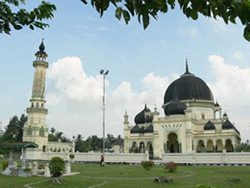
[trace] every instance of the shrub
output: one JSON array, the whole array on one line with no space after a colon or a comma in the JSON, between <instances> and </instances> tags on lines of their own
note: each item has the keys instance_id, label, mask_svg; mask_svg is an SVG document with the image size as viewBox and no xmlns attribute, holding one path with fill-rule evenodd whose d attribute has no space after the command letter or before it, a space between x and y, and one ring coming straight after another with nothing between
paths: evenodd
<instances>
[{"instance_id":1,"label":"shrub","mask_svg":"<svg viewBox=\"0 0 250 188\"><path fill-rule=\"evenodd\" d=\"M40 170L45 168L44 165L40 164L39 163L38 169Z\"/></svg>"},{"instance_id":2,"label":"shrub","mask_svg":"<svg viewBox=\"0 0 250 188\"><path fill-rule=\"evenodd\" d=\"M177 169L177 164L173 162L168 162L170 163L167 163L164 169L167 170L168 170L168 172L172 173L176 171Z\"/></svg>"},{"instance_id":3,"label":"shrub","mask_svg":"<svg viewBox=\"0 0 250 188\"><path fill-rule=\"evenodd\" d=\"M54 157L50 160L49 164L49 168L52 175L52 177L59 177L61 176L63 171L65 167L65 163L63 159L59 157Z\"/></svg>"},{"instance_id":4,"label":"shrub","mask_svg":"<svg viewBox=\"0 0 250 188\"><path fill-rule=\"evenodd\" d=\"M2 164L2 169L5 170L9 165L9 161L3 161Z\"/></svg>"},{"instance_id":5,"label":"shrub","mask_svg":"<svg viewBox=\"0 0 250 188\"><path fill-rule=\"evenodd\" d=\"M150 160L151 161L142 161L141 164L144 169L149 170L153 167L154 167L154 162Z\"/></svg>"},{"instance_id":6,"label":"shrub","mask_svg":"<svg viewBox=\"0 0 250 188\"><path fill-rule=\"evenodd\" d=\"M26 168L25 167L24 172L31 172L31 169L30 168Z\"/></svg>"}]
</instances>

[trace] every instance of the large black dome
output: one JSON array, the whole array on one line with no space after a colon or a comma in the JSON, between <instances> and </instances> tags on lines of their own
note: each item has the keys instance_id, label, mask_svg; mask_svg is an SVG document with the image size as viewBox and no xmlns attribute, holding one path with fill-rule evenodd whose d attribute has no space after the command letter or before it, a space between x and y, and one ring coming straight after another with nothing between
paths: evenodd
<instances>
[{"instance_id":1,"label":"large black dome","mask_svg":"<svg viewBox=\"0 0 250 188\"><path fill-rule=\"evenodd\" d=\"M194 99L203 100L213 101L213 97L212 93L206 83L201 79L190 73L188 69L188 65L186 63L186 71L181 77L170 84L165 93L164 100L164 104L168 103L174 99L176 97L180 100L190 100Z\"/></svg>"}]
</instances>

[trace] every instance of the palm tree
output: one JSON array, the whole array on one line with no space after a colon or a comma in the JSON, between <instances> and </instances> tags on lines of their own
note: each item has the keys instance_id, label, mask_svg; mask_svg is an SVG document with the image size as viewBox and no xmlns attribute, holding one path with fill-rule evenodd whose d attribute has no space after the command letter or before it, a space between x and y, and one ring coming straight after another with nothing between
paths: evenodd
<instances>
[{"instance_id":1,"label":"palm tree","mask_svg":"<svg viewBox=\"0 0 250 188\"><path fill-rule=\"evenodd\" d=\"M12 117L9 122L3 135L3 141L6 142L22 142L23 129L24 125L25 124L27 120L27 115L26 117L23 113L20 118L19 120L17 116Z\"/></svg>"}]
</instances>

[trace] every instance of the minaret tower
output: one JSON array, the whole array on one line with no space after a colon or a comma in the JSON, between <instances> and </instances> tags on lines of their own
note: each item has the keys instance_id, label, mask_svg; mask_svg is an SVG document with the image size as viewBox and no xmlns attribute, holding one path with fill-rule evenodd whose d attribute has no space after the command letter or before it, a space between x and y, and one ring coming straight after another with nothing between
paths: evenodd
<instances>
[{"instance_id":1,"label":"minaret tower","mask_svg":"<svg viewBox=\"0 0 250 188\"><path fill-rule=\"evenodd\" d=\"M36 149L42 151L40 150L46 151L46 149L48 141L48 126L46 123L46 116L48 112L48 111L45 107L45 105L46 101L44 96L45 88L46 74L46 70L48 67L48 62L46 62L46 59L47 55L45 51L44 52L45 48L43 41L42 42L39 47L39 51L35 54L36 58L37 59L33 62L33 66L35 69L33 84L32 92L32 96L30 100L31 104L30 107L28 107L26 111L28 115L28 119L25 125L24 126L23 137L23 141L33 142L39 145L38 149Z\"/></svg>"}]
</instances>

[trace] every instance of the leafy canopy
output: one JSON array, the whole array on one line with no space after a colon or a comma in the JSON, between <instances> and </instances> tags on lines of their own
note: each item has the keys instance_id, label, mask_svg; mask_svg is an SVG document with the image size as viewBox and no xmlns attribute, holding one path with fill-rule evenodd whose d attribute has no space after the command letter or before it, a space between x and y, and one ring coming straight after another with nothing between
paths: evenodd
<instances>
[{"instance_id":1,"label":"leafy canopy","mask_svg":"<svg viewBox=\"0 0 250 188\"><path fill-rule=\"evenodd\" d=\"M123 18L126 24L128 24L132 16L137 16L139 23L143 23L143 28L146 29L150 22L150 17L157 19L158 13L167 13L169 9L174 9L178 3L179 7L187 17L197 21L199 15L203 15L207 17L211 17L215 19L219 17L223 19L226 24L230 23L236 23L237 18L245 26L243 35L246 40L250 41L250 0L91 0L91 5L103 16L104 12L108 10L109 6L112 5L115 7L115 16L119 21ZM26 26L33 30L35 27L42 29L49 26L48 24L43 22L44 19L51 19L54 17L53 13L56 9L55 5L44 1L36 8L29 12L27 10L20 8L17 12L13 12L13 9L17 9L21 4L25 4L25 0L4 0L0 2L0 33L10 34L11 26L15 29L19 30ZM81 0L85 5L89 2L86 0Z\"/></svg>"},{"instance_id":2,"label":"leafy canopy","mask_svg":"<svg viewBox=\"0 0 250 188\"><path fill-rule=\"evenodd\" d=\"M12 27L16 30L21 30L24 26L28 26L32 31L36 26L36 28L45 29L43 28L50 26L42 21L45 19L50 19L54 17L53 12L55 9L56 11L56 6L47 2L43 1L41 3L37 8L35 8L31 11L30 12L25 9L21 8L19 9L16 7L18 7L25 4L25 0L3 0L5 1L0 1L0 33L3 33L10 34ZM12 10L17 10L17 13Z\"/></svg>"},{"instance_id":3,"label":"leafy canopy","mask_svg":"<svg viewBox=\"0 0 250 188\"><path fill-rule=\"evenodd\" d=\"M91 4L100 14L102 17L104 13L109 7L111 3L115 8L116 6L115 15L118 20L124 19L125 23L128 24L131 16L137 16L139 23L143 23L144 30L146 29L150 22L150 17L157 19L158 13L167 13L169 9L174 9L177 3L185 16L194 20L198 19L199 15L203 15L208 17L212 17L215 19L219 17L223 19L226 24L229 22L236 23L237 17L245 27L243 36L246 40L250 41L250 0L91 0ZM87 4L87 0L80 0L85 4Z\"/></svg>"}]
</instances>

